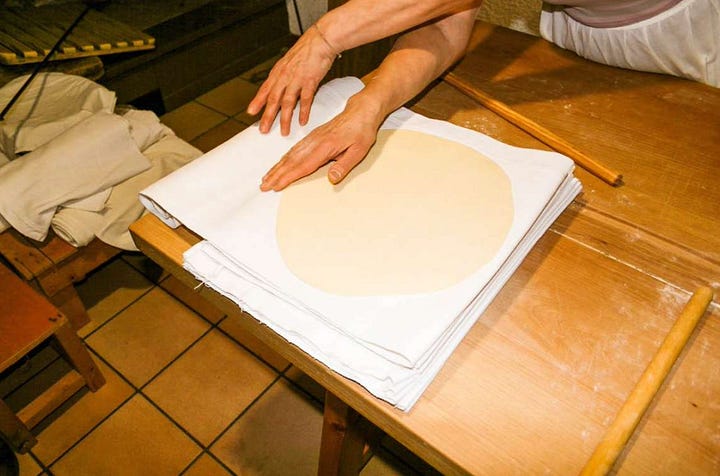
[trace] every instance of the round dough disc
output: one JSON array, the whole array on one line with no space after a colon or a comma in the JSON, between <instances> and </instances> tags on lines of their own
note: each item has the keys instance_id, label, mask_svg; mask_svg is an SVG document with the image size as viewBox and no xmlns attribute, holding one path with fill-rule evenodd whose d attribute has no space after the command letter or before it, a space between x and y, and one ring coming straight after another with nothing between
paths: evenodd
<instances>
[{"instance_id":1,"label":"round dough disc","mask_svg":"<svg viewBox=\"0 0 720 476\"><path fill-rule=\"evenodd\" d=\"M292 273L308 284L332 294L354 296L411 294L438 291L462 281L494 257L509 231L513 217L513 204L510 180L499 166L475 150L461 144L429 134L406 130L381 130L368 156L336 187L326 180L327 166L287 188L281 195L277 219L277 240L281 256Z\"/></svg>"}]
</instances>

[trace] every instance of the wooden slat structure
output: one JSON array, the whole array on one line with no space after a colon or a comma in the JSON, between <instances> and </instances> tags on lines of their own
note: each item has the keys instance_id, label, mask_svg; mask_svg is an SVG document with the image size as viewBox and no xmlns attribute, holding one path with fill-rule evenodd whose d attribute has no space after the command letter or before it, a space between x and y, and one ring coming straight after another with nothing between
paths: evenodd
<instances>
[{"instance_id":1,"label":"wooden slat structure","mask_svg":"<svg viewBox=\"0 0 720 476\"><path fill-rule=\"evenodd\" d=\"M84 9L84 5L80 3L64 3L37 7L12 8L0 6L0 64L17 65L40 62ZM156 41L153 37L95 10L90 10L56 51L51 60L58 60L153 49Z\"/></svg>"}]
</instances>

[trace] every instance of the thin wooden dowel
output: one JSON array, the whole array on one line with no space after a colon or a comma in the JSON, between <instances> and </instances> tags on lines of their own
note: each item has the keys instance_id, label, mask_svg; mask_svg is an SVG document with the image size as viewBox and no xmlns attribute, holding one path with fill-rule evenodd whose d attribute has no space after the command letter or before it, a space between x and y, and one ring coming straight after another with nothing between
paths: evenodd
<instances>
[{"instance_id":1,"label":"thin wooden dowel","mask_svg":"<svg viewBox=\"0 0 720 476\"><path fill-rule=\"evenodd\" d=\"M626 444L676 360L713 298L713 290L704 286L696 290L667 335L656 353L622 407L599 444L581 472L582 476L607 474L613 466L617 458L623 450Z\"/></svg>"},{"instance_id":2,"label":"thin wooden dowel","mask_svg":"<svg viewBox=\"0 0 720 476\"><path fill-rule=\"evenodd\" d=\"M569 157L578 165L607 183L614 186L620 185L622 181L622 175L597 162L555 134L514 110L502 102L495 99L474 87L451 72L443 76L444 81L472 99L557 151Z\"/></svg>"}]
</instances>

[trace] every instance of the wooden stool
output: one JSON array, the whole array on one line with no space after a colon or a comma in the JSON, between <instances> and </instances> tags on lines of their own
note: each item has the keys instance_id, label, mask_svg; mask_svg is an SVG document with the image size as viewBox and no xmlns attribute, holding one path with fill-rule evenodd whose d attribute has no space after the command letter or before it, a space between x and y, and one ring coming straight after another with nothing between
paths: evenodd
<instances>
[{"instance_id":1,"label":"wooden stool","mask_svg":"<svg viewBox=\"0 0 720 476\"><path fill-rule=\"evenodd\" d=\"M85 385L92 391L99 389L105 382L104 378L83 343L76 334L66 318L58 309L36 292L26 283L5 266L0 265L0 372L4 371L48 339L53 339L59 350L74 368L66 375L22 409L16 414L0 399L0 436L4 438L16 452L25 453L37 442L35 438L29 430L77 391Z\"/></svg>"},{"instance_id":2,"label":"wooden stool","mask_svg":"<svg viewBox=\"0 0 720 476\"><path fill-rule=\"evenodd\" d=\"M117 255L121 251L96 239L86 246L79 248L74 247L52 233L44 242L35 242L10 229L0 234L0 256L6 259L22 278L39 291L66 316L76 331L90 321L86 310L73 285L84 279L87 274Z\"/></svg>"}]
</instances>

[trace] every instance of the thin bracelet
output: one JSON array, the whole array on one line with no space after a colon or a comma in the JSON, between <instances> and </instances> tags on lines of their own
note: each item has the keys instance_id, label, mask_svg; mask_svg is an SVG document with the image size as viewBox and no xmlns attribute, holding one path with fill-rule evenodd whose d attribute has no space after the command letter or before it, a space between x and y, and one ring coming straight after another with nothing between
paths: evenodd
<instances>
[{"instance_id":1,"label":"thin bracelet","mask_svg":"<svg viewBox=\"0 0 720 476\"><path fill-rule=\"evenodd\" d=\"M321 38L328 47L333 54L335 54L336 58L339 59L343 56L341 53L335 53L335 50L317 25L315 22L312 26L315 28Z\"/></svg>"}]
</instances>

